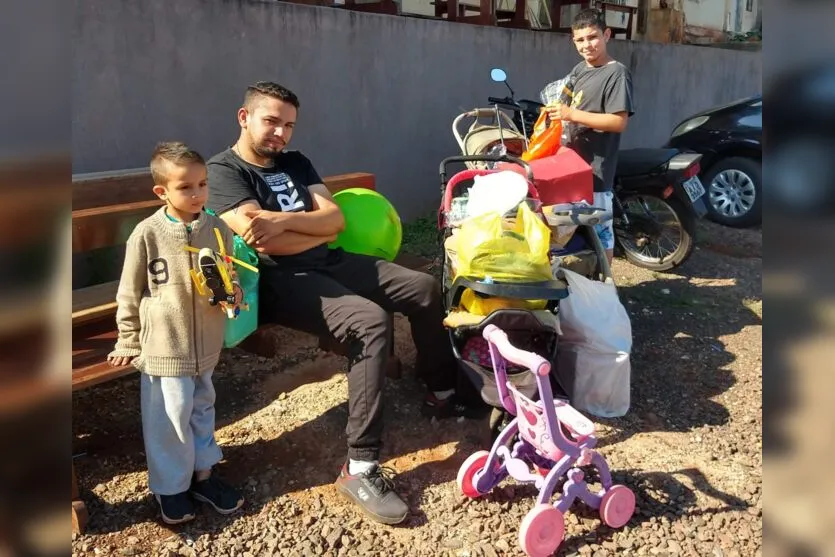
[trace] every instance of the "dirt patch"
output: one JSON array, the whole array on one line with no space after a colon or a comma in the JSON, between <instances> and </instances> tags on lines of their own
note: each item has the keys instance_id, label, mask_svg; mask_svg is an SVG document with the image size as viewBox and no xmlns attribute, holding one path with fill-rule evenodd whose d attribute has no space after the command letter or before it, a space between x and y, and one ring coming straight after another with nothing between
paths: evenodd
<instances>
[{"instance_id":1,"label":"dirt patch","mask_svg":"<svg viewBox=\"0 0 835 557\"><path fill-rule=\"evenodd\" d=\"M140 423L138 378L134 376L74 394L73 452L84 499L91 513L89 532L72 540L73 555L257 556L262 555L470 555L520 555L517 538L520 522L534 504L535 489L507 481L480 500L468 501L455 491L455 474L466 456L489 446L485 421L428 422L419 416L423 389L412 373L414 354L406 319L397 318L396 351L406 365L403 379L386 383L384 462L398 471L398 485L413 510L404 526L385 527L364 519L331 486L345 458L345 425L347 417L345 359L320 352L310 336L286 332L281 358L265 359L234 350L225 354L217 372L218 439L226 455L221 474L244 489L248 501L241 513L223 518L202 507L196 520L180 529L165 527L148 493ZM600 448L618 481L635 490L639 509L626 527L616 531L602 525L597 514L577 503L566 515L566 538L557 555L762 555L762 336L761 256L755 255L760 231L728 232L707 224L692 259L675 274L651 273L616 259L614 271L633 326L632 406L625 418L597 421Z\"/></svg>"}]
</instances>

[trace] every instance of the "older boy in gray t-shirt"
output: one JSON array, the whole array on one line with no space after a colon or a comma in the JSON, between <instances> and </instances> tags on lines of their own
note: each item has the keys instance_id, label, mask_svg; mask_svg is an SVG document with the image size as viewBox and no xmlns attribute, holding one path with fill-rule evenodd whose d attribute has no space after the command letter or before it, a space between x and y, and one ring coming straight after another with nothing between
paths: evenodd
<instances>
[{"instance_id":1,"label":"older boy in gray t-shirt","mask_svg":"<svg viewBox=\"0 0 835 557\"><path fill-rule=\"evenodd\" d=\"M621 134L625 130L628 118L634 114L632 98L632 82L629 70L622 64L610 58L607 52L607 42L612 36L602 13L591 8L580 12L574 19L572 25L572 39L583 60L573 68L570 74L573 93L571 105L562 104L548 107L550 118L563 120L567 133L568 145L591 165L594 177L594 205L612 210L612 192ZM610 220L607 225L598 225L596 229L611 264L614 244L612 225Z\"/></svg>"}]
</instances>

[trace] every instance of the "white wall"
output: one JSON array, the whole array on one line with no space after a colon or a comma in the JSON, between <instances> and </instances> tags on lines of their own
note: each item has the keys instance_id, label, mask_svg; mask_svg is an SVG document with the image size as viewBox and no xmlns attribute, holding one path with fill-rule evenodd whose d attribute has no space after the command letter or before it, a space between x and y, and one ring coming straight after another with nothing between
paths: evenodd
<instances>
[{"instance_id":1,"label":"white wall","mask_svg":"<svg viewBox=\"0 0 835 557\"><path fill-rule=\"evenodd\" d=\"M682 0L682 7L685 13L685 25L703 27L720 31L725 30L733 32L738 28L740 33L748 32L755 26L758 7L760 0L753 0L751 12L746 10L747 0Z\"/></svg>"},{"instance_id":2,"label":"white wall","mask_svg":"<svg viewBox=\"0 0 835 557\"><path fill-rule=\"evenodd\" d=\"M682 6L685 14L685 24L689 25L714 29L721 30L725 29L726 18L731 8L731 2L736 0L683 0Z\"/></svg>"},{"instance_id":3,"label":"white wall","mask_svg":"<svg viewBox=\"0 0 835 557\"><path fill-rule=\"evenodd\" d=\"M739 0L741 3L740 13L742 14L741 31L743 33L747 32L753 29L756 25L758 8L761 0L753 0L752 5L752 11L746 11L746 0Z\"/></svg>"},{"instance_id":4,"label":"white wall","mask_svg":"<svg viewBox=\"0 0 835 557\"><path fill-rule=\"evenodd\" d=\"M435 6L431 4L431 0L400 0L398 2L401 6L401 12L405 14L413 14L429 16L434 16L435 12Z\"/></svg>"}]
</instances>

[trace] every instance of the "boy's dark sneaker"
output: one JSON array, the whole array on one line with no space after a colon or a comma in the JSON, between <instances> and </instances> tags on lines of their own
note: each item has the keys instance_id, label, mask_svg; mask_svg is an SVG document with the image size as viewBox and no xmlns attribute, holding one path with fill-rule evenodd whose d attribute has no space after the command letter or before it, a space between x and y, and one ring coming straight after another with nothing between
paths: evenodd
<instances>
[{"instance_id":1,"label":"boy's dark sneaker","mask_svg":"<svg viewBox=\"0 0 835 557\"><path fill-rule=\"evenodd\" d=\"M233 513L243 505L244 499L238 490L228 485L218 478L214 473L207 479L202 481L193 481L190 491L195 500L210 504L218 513L225 515Z\"/></svg>"},{"instance_id":2,"label":"boy's dark sneaker","mask_svg":"<svg viewBox=\"0 0 835 557\"><path fill-rule=\"evenodd\" d=\"M402 523L410 512L407 505L394 490L394 471L389 468L376 465L365 473L351 476L348 471L348 464L346 463L335 483L339 491L343 496L357 504L372 520L391 525Z\"/></svg>"},{"instance_id":3,"label":"boy's dark sneaker","mask_svg":"<svg viewBox=\"0 0 835 557\"><path fill-rule=\"evenodd\" d=\"M184 523L194 519L196 515L196 511L194 503L188 492L185 492L174 495L154 495L160 506L163 521L168 524L172 525Z\"/></svg>"},{"instance_id":4,"label":"boy's dark sneaker","mask_svg":"<svg viewBox=\"0 0 835 557\"><path fill-rule=\"evenodd\" d=\"M456 393L443 400L439 399L430 391L425 397L421 407L421 414L427 417L439 419L454 418L463 417L471 419L480 419L486 415L485 408L466 404Z\"/></svg>"}]
</instances>

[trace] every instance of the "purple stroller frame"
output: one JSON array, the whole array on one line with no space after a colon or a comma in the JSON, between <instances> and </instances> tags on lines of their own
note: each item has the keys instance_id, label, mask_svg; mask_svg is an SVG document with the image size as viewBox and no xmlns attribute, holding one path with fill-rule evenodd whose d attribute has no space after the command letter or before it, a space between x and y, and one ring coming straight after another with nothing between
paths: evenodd
<instances>
[{"instance_id":1,"label":"purple stroller frame","mask_svg":"<svg viewBox=\"0 0 835 557\"><path fill-rule=\"evenodd\" d=\"M551 364L539 355L515 348L501 329L491 324L484 328L483 337L487 340L502 405L514 418L499 435L489 452L480 450L465 461L458 473L458 487L466 496L475 497L487 493L509 476L523 483L533 483L539 491L535 507L523 521L520 531L520 544L527 554L533 556L549 556L561 543L564 530L563 516L578 498L591 508L599 510L604 523L617 529L627 523L634 511L635 497L631 490L622 485L613 485L608 463L594 448L597 442L593 423L563 400L553 398L549 375ZM526 368L536 375L540 401L535 402L520 393L508 382L506 367L507 361ZM591 492L580 467L590 464L597 468L602 486L598 492ZM564 474L568 477L562 488L562 496L553 506L550 502ZM510 450L507 445L518 433L518 439ZM541 473L531 472L532 466Z\"/></svg>"}]
</instances>

